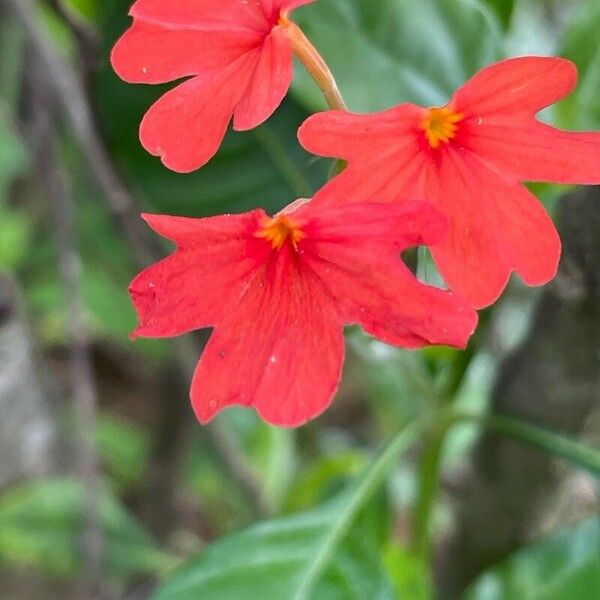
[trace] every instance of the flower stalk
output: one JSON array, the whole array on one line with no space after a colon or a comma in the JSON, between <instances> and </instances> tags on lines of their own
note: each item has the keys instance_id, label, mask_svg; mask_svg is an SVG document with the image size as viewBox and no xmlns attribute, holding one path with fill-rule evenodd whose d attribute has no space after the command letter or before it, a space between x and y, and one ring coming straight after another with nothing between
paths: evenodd
<instances>
[{"instance_id":1,"label":"flower stalk","mask_svg":"<svg viewBox=\"0 0 600 600\"><path fill-rule=\"evenodd\" d=\"M319 53L306 36L299 26L282 16L280 23L286 30L291 43L294 55L298 58L324 95L330 109L335 110L347 110L346 104L340 92L333 74L331 70Z\"/></svg>"}]
</instances>

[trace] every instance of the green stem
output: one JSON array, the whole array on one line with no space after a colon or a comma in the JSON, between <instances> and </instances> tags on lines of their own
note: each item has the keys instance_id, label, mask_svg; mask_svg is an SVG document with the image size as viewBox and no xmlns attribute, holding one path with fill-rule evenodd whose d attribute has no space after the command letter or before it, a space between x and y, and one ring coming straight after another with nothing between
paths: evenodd
<instances>
[{"instance_id":1,"label":"green stem","mask_svg":"<svg viewBox=\"0 0 600 600\"><path fill-rule=\"evenodd\" d=\"M445 435L454 424L471 421L495 430L499 433L534 445L554 455L568 460L600 477L600 451L567 437L509 417L497 415L483 417L474 414L457 412L450 408L443 408L428 416L412 422L391 440L369 466L360 480L332 505L332 526L323 541L310 568L306 571L292 600L306 600L327 567L334 553L347 534L360 511L369 500L398 460L421 436L425 435L430 442L423 463L424 478L422 491L423 503L418 512L419 534L416 538L415 548L421 555L429 553L429 526L431 511L434 504L438 486L439 467Z\"/></svg>"},{"instance_id":2,"label":"green stem","mask_svg":"<svg viewBox=\"0 0 600 600\"><path fill-rule=\"evenodd\" d=\"M348 492L349 501L342 504L343 508L336 516L336 522L323 542L310 568L303 578L301 586L294 595L292 600L307 600L316 583L329 563L335 550L347 534L361 509L371 497L401 455L408 450L431 425L439 415L437 414L420 419L410 424L399 433L386 445L378 456L367 469L364 476Z\"/></svg>"},{"instance_id":3,"label":"green stem","mask_svg":"<svg viewBox=\"0 0 600 600\"><path fill-rule=\"evenodd\" d=\"M534 446L554 456L565 460L588 472L600 479L600 449L592 447L568 436L528 423L516 418L499 414L482 416L469 413L457 413L453 416L455 422L473 421L500 434Z\"/></svg>"},{"instance_id":4,"label":"green stem","mask_svg":"<svg viewBox=\"0 0 600 600\"><path fill-rule=\"evenodd\" d=\"M426 435L425 445L420 466L420 484L419 495L415 509L413 525L413 551L427 563L430 553L431 516L437 499L440 479L440 468L447 427L436 427Z\"/></svg>"}]
</instances>

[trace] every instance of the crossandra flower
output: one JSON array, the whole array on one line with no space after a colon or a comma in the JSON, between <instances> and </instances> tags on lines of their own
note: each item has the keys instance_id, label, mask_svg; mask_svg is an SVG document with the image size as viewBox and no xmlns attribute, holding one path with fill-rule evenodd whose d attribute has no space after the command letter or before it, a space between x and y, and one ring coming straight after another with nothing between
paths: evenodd
<instances>
[{"instance_id":1,"label":"crossandra flower","mask_svg":"<svg viewBox=\"0 0 600 600\"><path fill-rule=\"evenodd\" d=\"M159 84L186 78L188 79L160 98L145 115L140 128L140 140L147 151L162 158L165 165L178 172L189 172L201 167L217 152L232 116L235 130L249 130L264 122L280 104L290 85L293 73L291 42L287 33L292 25L287 16L292 9L315 0L179 0L175 2L160 0L138 0L130 10L134 25L117 41L111 56L112 65L120 77L131 83Z\"/></svg>"},{"instance_id":2,"label":"crossandra flower","mask_svg":"<svg viewBox=\"0 0 600 600\"><path fill-rule=\"evenodd\" d=\"M215 328L194 374L190 398L199 421L205 423L224 408L235 404L254 407L266 422L281 426L297 426L320 414L330 403L339 383L344 353L343 326L354 323L386 343L412 349L433 343L463 347L476 326L477 316L470 304L452 293L420 283L401 260L400 253L409 246L438 243L447 230L447 218L431 204L417 201L394 205L359 203L344 207L326 207L318 211L305 201L298 201L271 219L260 209L249 213L197 219L156 215L143 215L153 230L176 243L175 253L138 274L129 288L140 322L132 337L171 337L201 328Z\"/></svg>"},{"instance_id":3,"label":"crossandra flower","mask_svg":"<svg viewBox=\"0 0 600 600\"><path fill-rule=\"evenodd\" d=\"M336 111L318 114L308 119L300 129L299 138L305 148L316 154L347 159L348 167L315 197L314 202L321 204L363 201L393 202L405 198L420 197L434 201L450 218L450 236L432 245L431 250L440 271L450 288L469 298L476 307L488 306L499 296L514 269L528 285L541 285L552 279L556 273L561 245L554 225L539 201L522 185L521 181L544 181L562 183L600 183L600 133L566 133L534 118L538 112L570 93L576 84L577 74L573 64L564 59L544 57L523 57L500 62L484 69L457 91L446 106L427 109L408 103L373 115L359 115Z\"/></svg>"}]
</instances>

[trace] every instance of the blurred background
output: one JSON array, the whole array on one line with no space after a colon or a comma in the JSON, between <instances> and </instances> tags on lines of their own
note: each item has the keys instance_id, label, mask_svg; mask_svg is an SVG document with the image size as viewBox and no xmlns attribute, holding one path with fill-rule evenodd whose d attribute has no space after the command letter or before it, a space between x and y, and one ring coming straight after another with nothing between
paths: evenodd
<instances>
[{"instance_id":1,"label":"blurred background","mask_svg":"<svg viewBox=\"0 0 600 600\"><path fill-rule=\"evenodd\" d=\"M329 526L319 515L326 501L359 479L379 447L413 421L449 404L469 414L469 421L422 437L389 469L389 475L334 547L311 598L380 598L494 600L590 600L600 597L600 495L596 477L600 446L600 189L531 186L557 220L565 247L559 278L543 290L525 289L516 278L500 301L481 315L481 326L465 353L442 348L411 352L394 350L351 328L347 336L348 353L342 387L332 407L313 423L292 432L265 426L251 411L232 409L204 429L196 423L188 401L189 379L207 332L170 341L128 340L136 321L126 290L135 273L169 251L139 220L140 211L196 216L245 211L260 205L272 213L298 197L309 197L326 179L332 164L302 152L294 135L303 118L325 107L317 89L299 66L291 94L270 122L251 132L231 134L214 160L194 175L174 175L141 149L136 130L148 106L169 87L131 86L118 80L107 61L111 46L128 25L129 0L0 0L0 599L149 598L190 556L200 555L196 576L209 578L210 547L243 566L222 573L224 589L202 594L195 587L166 588L161 598L289 598L281 570L269 563L268 544L242 544L227 535L262 521L300 513L312 529L289 539L292 550ZM372 112L405 101L437 106L479 68L502 57L524 54L559 54L577 62L581 76L577 92L542 117L567 129L600 129L600 1L594 0L320 0L295 12L295 18L332 67L351 110ZM439 281L430 259L420 251L418 277L432 284ZM504 427L489 428L479 417L491 412L512 418ZM540 426L558 435L544 440L518 427ZM298 569L314 572L317 552L307 551ZM579 466L555 458L569 454L572 441L580 453ZM263 561L264 570L255 574L243 560Z\"/></svg>"}]
</instances>

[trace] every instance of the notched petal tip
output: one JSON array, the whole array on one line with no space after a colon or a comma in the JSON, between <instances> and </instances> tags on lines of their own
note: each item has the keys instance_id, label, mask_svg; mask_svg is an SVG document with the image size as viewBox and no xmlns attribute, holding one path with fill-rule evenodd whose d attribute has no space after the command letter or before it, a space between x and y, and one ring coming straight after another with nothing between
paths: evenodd
<instances>
[{"instance_id":1,"label":"notched petal tip","mask_svg":"<svg viewBox=\"0 0 600 600\"><path fill-rule=\"evenodd\" d=\"M156 141L156 133L148 133L148 127L154 126L154 123L147 125L152 122L151 109L144 116L140 124L138 137L141 145L149 154L159 159L162 165L169 170L179 174L189 174L198 170L207 164L212 159L218 148L214 150L210 156L196 159L183 154L174 155L163 147L162 144Z\"/></svg>"},{"instance_id":2,"label":"notched petal tip","mask_svg":"<svg viewBox=\"0 0 600 600\"><path fill-rule=\"evenodd\" d=\"M161 219L164 219L164 215L153 213L140 213L141 219L146 222L146 223L151 229L155 231Z\"/></svg>"},{"instance_id":3,"label":"notched petal tip","mask_svg":"<svg viewBox=\"0 0 600 600\"><path fill-rule=\"evenodd\" d=\"M130 297L138 318L138 326L130 335L130 339L135 339L144 335L143 331L146 326L151 320L156 304L156 293L154 284L148 282L144 271L132 281L128 289Z\"/></svg>"}]
</instances>

